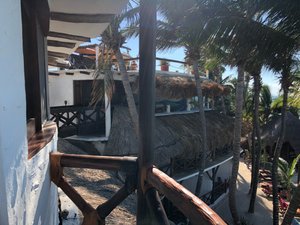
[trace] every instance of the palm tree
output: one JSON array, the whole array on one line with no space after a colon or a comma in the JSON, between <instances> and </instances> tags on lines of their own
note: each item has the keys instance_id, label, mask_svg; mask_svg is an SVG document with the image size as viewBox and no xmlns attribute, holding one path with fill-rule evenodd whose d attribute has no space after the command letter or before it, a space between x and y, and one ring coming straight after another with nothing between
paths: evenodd
<instances>
[{"instance_id":1,"label":"palm tree","mask_svg":"<svg viewBox=\"0 0 300 225\"><path fill-rule=\"evenodd\" d=\"M126 20L128 20L132 23L136 23L138 20L137 16L138 14L138 7L134 7L130 2L127 8L121 15L115 17L105 31L102 33L101 38L102 44L110 51L114 54L117 60L122 78L122 81L126 96L129 111L130 115L136 135L139 136L138 119L138 115L137 110L132 91L130 84L129 78L126 67L120 48L124 45L126 38L123 31L121 29L121 23ZM133 33L126 32L132 35Z\"/></svg>"},{"instance_id":2,"label":"palm tree","mask_svg":"<svg viewBox=\"0 0 300 225\"><path fill-rule=\"evenodd\" d=\"M225 70L225 68L222 64L222 58L215 55L211 55L205 62L205 69L209 71L213 76L213 80L218 83L221 84L222 84L222 74ZM224 97L222 94L220 97L222 113L226 115L226 110L225 106Z\"/></svg>"},{"instance_id":3,"label":"palm tree","mask_svg":"<svg viewBox=\"0 0 300 225\"><path fill-rule=\"evenodd\" d=\"M240 224L239 220L239 216L237 211L236 202L236 184L239 166L240 141L242 124L242 115L243 101L244 79L244 65L242 62L238 67L238 75L236 93L236 109L235 113L234 130L233 154L233 162L232 171L229 189L229 204L232 216L235 224Z\"/></svg>"},{"instance_id":4,"label":"palm tree","mask_svg":"<svg viewBox=\"0 0 300 225\"><path fill-rule=\"evenodd\" d=\"M260 58L268 57L269 55L277 57L290 43L289 38L276 31L271 27L264 23L264 16L259 16L265 13L258 3L253 4L253 1L218 1L198 0L199 8L205 8L210 16L210 19L206 25L207 29L211 27L218 27L212 36L214 41L231 53L231 57L234 64L238 66L238 80L236 100L236 112L234 146L234 153L232 174L230 186L230 192L229 196L230 200L230 208L235 224L240 224L236 206L235 199L236 185L236 181L239 164L240 137L241 121L241 112L243 104L243 84L244 68L253 52L259 54ZM278 42L286 43L287 40L288 45L278 45ZM256 35L251 34L256 33Z\"/></svg>"},{"instance_id":5,"label":"palm tree","mask_svg":"<svg viewBox=\"0 0 300 225\"><path fill-rule=\"evenodd\" d=\"M236 184L239 166L240 143L242 120L242 113L244 98L244 83L245 67L249 53L251 53L257 44L250 41L258 41L256 40L250 40L243 35L248 32L249 26L249 19L244 17L244 9L242 9L238 2L228 1L227 4L223 3L223 2L216 6L216 2L213 2L211 6L211 12L212 16L210 21L207 26L211 23L212 25L218 24L218 29L214 32L213 37L214 37L213 41L217 43L222 47L226 49L226 51L230 53L232 65L236 65L238 68L238 74L236 92L236 102L234 130L233 155L233 162L232 171L229 188L229 204L232 216L235 224L241 224L236 205ZM205 2L206 5L211 3Z\"/></svg>"},{"instance_id":6,"label":"palm tree","mask_svg":"<svg viewBox=\"0 0 300 225\"><path fill-rule=\"evenodd\" d=\"M253 159L254 157L255 162L252 167L251 194L250 202L248 212L253 213L254 213L255 201L257 189L258 181L258 177L261 154L261 147L262 149L261 142L260 128L259 115L259 98L261 90L261 78L260 76L261 64L253 74L254 82L254 103L253 124L253 131L254 135L253 136L257 138L252 140L252 144L255 154L252 154Z\"/></svg>"},{"instance_id":7,"label":"palm tree","mask_svg":"<svg viewBox=\"0 0 300 225\"><path fill-rule=\"evenodd\" d=\"M164 50L176 47L184 47L186 51L186 55L193 67L198 99L199 115L200 119L199 130L202 134L202 142L201 149L199 153L199 156L201 160L199 166L199 173L195 192L195 196L199 196L201 189L203 177L203 172L205 168L205 163L207 152L206 122L203 104L203 96L201 86L201 81L199 73L199 66L198 62L202 55L203 38L201 36L202 29L200 20L196 26L191 25L192 14L191 16L190 11L194 6L196 1L190 0L186 1L166 0L160 2L160 12L162 13L164 20L158 22L158 28L157 45L159 50Z\"/></svg>"},{"instance_id":8,"label":"palm tree","mask_svg":"<svg viewBox=\"0 0 300 225\"><path fill-rule=\"evenodd\" d=\"M298 183L298 185L294 191L291 201L287 210L284 216L284 218L282 224L283 225L288 225L292 224L292 221L296 214L298 207L299 209L300 197L300 186Z\"/></svg>"},{"instance_id":9,"label":"palm tree","mask_svg":"<svg viewBox=\"0 0 300 225\"><path fill-rule=\"evenodd\" d=\"M285 134L286 126L286 124L285 119L286 121L287 103L288 95L290 84L290 65L292 64L290 64L283 68L281 80L281 86L283 90L283 105L281 113L281 129L279 138L278 138L274 152L273 162L272 167L272 184L273 190L272 188L273 194L273 225L278 225L278 220L279 222L278 215L279 211L278 206L278 163L281 150Z\"/></svg>"},{"instance_id":10,"label":"palm tree","mask_svg":"<svg viewBox=\"0 0 300 225\"><path fill-rule=\"evenodd\" d=\"M281 70L281 85L283 92L283 106L281 112L281 129L279 137L275 148L273 161L272 172L273 200L273 225L278 225L279 221L278 216L278 198L277 194L278 190L278 179L277 175L278 161L284 138L286 126L285 122L287 107L288 99L288 95L289 89L291 85L291 80L292 58L294 54L299 48L300 26L299 18L300 14L299 9L299 5L297 1L288 0L283 3L283 2L273 0L269 1L266 1L264 5L268 11L267 18L271 26L275 27L278 32L280 32L286 36L287 41L282 41L280 42L288 45L282 49L281 54L278 50L278 54L280 61L278 63ZM278 71L278 65L274 65L274 69L275 67Z\"/></svg>"}]
</instances>

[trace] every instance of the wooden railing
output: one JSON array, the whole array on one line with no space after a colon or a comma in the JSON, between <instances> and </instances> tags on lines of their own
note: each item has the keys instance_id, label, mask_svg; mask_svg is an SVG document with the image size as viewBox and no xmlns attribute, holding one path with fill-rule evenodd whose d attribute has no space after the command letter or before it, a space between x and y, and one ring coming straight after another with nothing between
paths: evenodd
<instances>
[{"instance_id":1,"label":"wooden railing","mask_svg":"<svg viewBox=\"0 0 300 225\"><path fill-rule=\"evenodd\" d=\"M50 155L51 169L51 180L59 187L60 187L82 212L84 217L83 225L105 224L105 219L111 212L118 205L134 191L136 190L138 177L138 167L137 158L133 157L113 157L99 156L53 153ZM146 197L147 202L152 212L151 222L148 224L169 224L169 221L156 191L157 190L164 195L190 220L192 224L213 225L225 225L226 223L211 209L202 201L181 185L164 173L152 165L146 168L142 168L141 175L145 181L143 191ZM124 186L115 193L112 198L100 205L95 209L87 202L80 195L65 179L63 175L63 167L100 169L107 170L122 171L126 173L126 180Z\"/></svg>"},{"instance_id":2,"label":"wooden railing","mask_svg":"<svg viewBox=\"0 0 300 225\"><path fill-rule=\"evenodd\" d=\"M50 120L56 122L59 132L59 134L63 134L63 132L67 133L71 135L77 134L78 135L85 134L86 131L98 133L104 132L105 116L104 112L101 111L101 107L92 107L84 106L86 107L78 106L61 106L57 107L50 107L50 113L51 115Z\"/></svg>"}]
</instances>

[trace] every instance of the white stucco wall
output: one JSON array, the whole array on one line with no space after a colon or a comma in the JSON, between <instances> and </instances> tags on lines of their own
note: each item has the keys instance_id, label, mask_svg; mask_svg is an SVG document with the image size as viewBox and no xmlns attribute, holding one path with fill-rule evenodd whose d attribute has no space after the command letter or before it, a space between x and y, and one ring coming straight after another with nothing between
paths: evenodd
<instances>
[{"instance_id":1,"label":"white stucco wall","mask_svg":"<svg viewBox=\"0 0 300 225\"><path fill-rule=\"evenodd\" d=\"M20 0L1 0L0 15L0 66L1 70L0 75L0 175L0 224L7 225L53 224L57 224L57 220L54 214L57 215L57 204L53 205L56 200L56 188L50 183L50 179L48 159L49 150L55 149L56 143L56 139L51 142L47 147L47 151L42 151L36 157L31 160L26 159L28 155L26 121L26 108L22 40L21 12Z\"/></svg>"},{"instance_id":2,"label":"white stucco wall","mask_svg":"<svg viewBox=\"0 0 300 225\"><path fill-rule=\"evenodd\" d=\"M42 225L47 224L51 225L58 224L58 195L57 188L55 184L51 182L50 177L50 173L49 154L55 150L57 146L57 133L56 131L54 138L41 150L34 157L27 161L26 166L27 173L26 196L26 224L35 224Z\"/></svg>"},{"instance_id":3,"label":"white stucco wall","mask_svg":"<svg viewBox=\"0 0 300 225\"><path fill-rule=\"evenodd\" d=\"M50 107L57 106L65 106L64 101L66 100L67 101L67 105L72 105L74 104L74 100L73 81L76 80L93 80L94 78L92 74L94 73L92 72L88 75L79 73L79 71L69 71L74 73L74 75L67 75L66 76L65 71L60 71L60 75L58 76L49 75L49 97Z\"/></svg>"}]
</instances>

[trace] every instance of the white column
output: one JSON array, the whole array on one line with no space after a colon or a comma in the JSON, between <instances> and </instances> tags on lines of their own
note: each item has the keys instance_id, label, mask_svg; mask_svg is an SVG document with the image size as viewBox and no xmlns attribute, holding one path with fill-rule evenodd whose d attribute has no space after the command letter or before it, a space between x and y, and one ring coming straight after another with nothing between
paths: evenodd
<instances>
[{"instance_id":1,"label":"white column","mask_svg":"<svg viewBox=\"0 0 300 225\"><path fill-rule=\"evenodd\" d=\"M206 97L204 95L203 98L203 105L204 109L207 109L206 101Z\"/></svg>"},{"instance_id":2,"label":"white column","mask_svg":"<svg viewBox=\"0 0 300 225\"><path fill-rule=\"evenodd\" d=\"M187 101L187 111L191 111L191 104L190 101L191 103L191 98L188 98Z\"/></svg>"},{"instance_id":3,"label":"white column","mask_svg":"<svg viewBox=\"0 0 300 225\"><path fill-rule=\"evenodd\" d=\"M98 63L99 51L99 46L97 45L95 49L95 59L96 69L98 67Z\"/></svg>"},{"instance_id":4,"label":"white column","mask_svg":"<svg viewBox=\"0 0 300 225\"><path fill-rule=\"evenodd\" d=\"M107 137L108 138L110 134L111 126L111 103L108 98L106 92L105 95L105 137Z\"/></svg>"},{"instance_id":5,"label":"white column","mask_svg":"<svg viewBox=\"0 0 300 225\"><path fill-rule=\"evenodd\" d=\"M171 112L171 108L170 105L167 105L167 110L166 108L167 113L170 113Z\"/></svg>"}]
</instances>

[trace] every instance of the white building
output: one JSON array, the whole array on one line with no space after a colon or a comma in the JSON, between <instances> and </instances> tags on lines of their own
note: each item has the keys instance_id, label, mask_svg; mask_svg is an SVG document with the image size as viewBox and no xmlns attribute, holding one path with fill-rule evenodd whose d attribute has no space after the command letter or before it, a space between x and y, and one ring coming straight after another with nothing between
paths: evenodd
<instances>
[{"instance_id":1,"label":"white building","mask_svg":"<svg viewBox=\"0 0 300 225\"><path fill-rule=\"evenodd\" d=\"M0 168L0 224L7 225L24 224L36 224L49 225L58 224L57 193L57 187L50 181L49 160L49 153L56 150L57 138L57 129L55 124L48 121L49 117L47 58L50 65L59 65L64 57L75 49L80 43L98 35L105 29L113 15L120 12L121 8L126 4L126 0L91 0L87 1L79 0L49 0L49 5L47 0L32 1L26 0L3 0L0 12L0 64L3 71L0 76ZM46 49L46 36L48 40L48 55Z\"/></svg>"}]
</instances>

